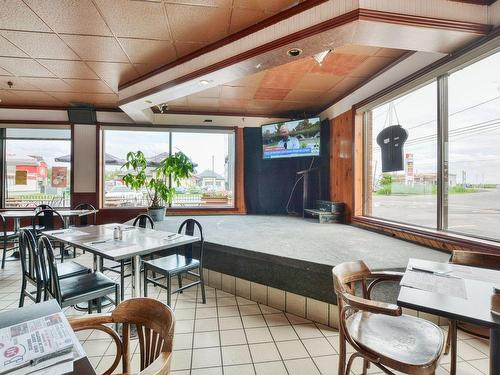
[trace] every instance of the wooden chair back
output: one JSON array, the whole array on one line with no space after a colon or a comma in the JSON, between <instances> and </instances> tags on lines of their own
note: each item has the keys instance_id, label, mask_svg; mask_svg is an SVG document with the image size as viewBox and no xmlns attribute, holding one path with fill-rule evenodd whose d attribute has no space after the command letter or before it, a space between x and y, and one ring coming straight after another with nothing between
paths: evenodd
<instances>
[{"instance_id":1,"label":"wooden chair back","mask_svg":"<svg viewBox=\"0 0 500 375\"><path fill-rule=\"evenodd\" d=\"M454 250L450 259L450 263L459 265L463 265L475 267L492 269L496 270L500 270L500 255L488 253L467 251L458 250Z\"/></svg>"},{"instance_id":2,"label":"wooden chair back","mask_svg":"<svg viewBox=\"0 0 500 375\"><path fill-rule=\"evenodd\" d=\"M141 228L147 228L154 229L154 222L152 218L147 214L139 214L134 220L132 226L137 226Z\"/></svg>"},{"instance_id":3,"label":"wooden chair back","mask_svg":"<svg viewBox=\"0 0 500 375\"><path fill-rule=\"evenodd\" d=\"M168 306L157 300L149 298L132 298L124 301L117 306L114 311L108 314L70 319L70 323L74 331L89 329L96 329L108 333L113 339L117 347L117 351L114 363L102 374L107 375L113 373L122 359L123 373L130 373L130 331L132 327L136 328L139 341L141 375L165 375L169 374L175 323L174 313ZM118 323L122 324L122 341L115 331L105 324Z\"/></svg>"}]
</instances>

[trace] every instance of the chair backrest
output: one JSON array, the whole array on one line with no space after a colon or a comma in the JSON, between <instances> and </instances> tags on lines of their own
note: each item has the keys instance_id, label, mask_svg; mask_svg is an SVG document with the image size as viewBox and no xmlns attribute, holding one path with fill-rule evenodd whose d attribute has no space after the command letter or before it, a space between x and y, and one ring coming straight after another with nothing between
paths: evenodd
<instances>
[{"instance_id":1,"label":"chair backrest","mask_svg":"<svg viewBox=\"0 0 500 375\"><path fill-rule=\"evenodd\" d=\"M147 228L154 229L154 222L152 218L149 215L145 214L139 214L134 220L132 226L137 226L143 228Z\"/></svg>"},{"instance_id":2,"label":"chair backrest","mask_svg":"<svg viewBox=\"0 0 500 375\"><path fill-rule=\"evenodd\" d=\"M33 231L36 231L36 224L43 226L44 230L50 230L62 228L65 228L65 222L62 216L58 212L51 208L47 208L49 209L44 209L37 211L35 215L32 219L32 225Z\"/></svg>"},{"instance_id":3,"label":"chair backrest","mask_svg":"<svg viewBox=\"0 0 500 375\"><path fill-rule=\"evenodd\" d=\"M41 267L40 259L35 239L31 230L25 229L21 229L19 233L19 251L23 277L27 278L34 282L42 284L44 279L43 278L43 273Z\"/></svg>"},{"instance_id":4,"label":"chair backrest","mask_svg":"<svg viewBox=\"0 0 500 375\"><path fill-rule=\"evenodd\" d=\"M362 290L362 297L367 299L367 279L370 275L371 271L363 261L359 260L360 261L355 261L342 263L334 267L332 271L335 291L338 293L346 293L356 295L356 284L361 284Z\"/></svg>"},{"instance_id":5,"label":"chair backrest","mask_svg":"<svg viewBox=\"0 0 500 375\"><path fill-rule=\"evenodd\" d=\"M150 298L131 298L120 303L111 314L92 316L70 319L70 323L75 332L88 329L97 329L109 334L114 340L117 347L115 361L103 374L110 374L114 372L122 358L123 373L130 373L130 328L135 326L139 340L140 356L140 370L148 374L163 375L169 374L175 323L174 313L168 306L157 300ZM117 323L122 324L122 340L110 326L105 326L109 323Z\"/></svg>"},{"instance_id":6,"label":"chair backrest","mask_svg":"<svg viewBox=\"0 0 500 375\"><path fill-rule=\"evenodd\" d=\"M204 247L204 240L203 231L202 227L200 223L194 219L187 219L182 222L178 229L178 233L193 236L198 236L200 239L199 245L200 247L200 254L199 259L200 263L202 263ZM193 258L193 244L188 244L184 246L184 255L188 258Z\"/></svg>"},{"instance_id":7,"label":"chair backrest","mask_svg":"<svg viewBox=\"0 0 500 375\"><path fill-rule=\"evenodd\" d=\"M35 213L36 213L43 210L48 209L53 209L50 205L46 204L41 204L37 206L34 209Z\"/></svg>"},{"instance_id":8,"label":"chair backrest","mask_svg":"<svg viewBox=\"0 0 500 375\"><path fill-rule=\"evenodd\" d=\"M463 265L489 269L500 270L500 255L496 254L477 252L468 251L454 250L451 257L450 262L451 263L459 265Z\"/></svg>"},{"instance_id":9,"label":"chair backrest","mask_svg":"<svg viewBox=\"0 0 500 375\"><path fill-rule=\"evenodd\" d=\"M47 290L50 296L54 297L61 304L61 293L58 273L56 259L54 254L52 245L50 241L46 236L42 235L38 240L38 250L40 261L40 266L42 271L43 279L47 281Z\"/></svg>"},{"instance_id":10,"label":"chair backrest","mask_svg":"<svg viewBox=\"0 0 500 375\"><path fill-rule=\"evenodd\" d=\"M78 223L79 226L96 225L97 221L97 212L93 212L92 214L80 216L77 217ZM84 210L95 211L95 207L93 205L86 203L82 203L73 208L76 210Z\"/></svg>"},{"instance_id":11,"label":"chair backrest","mask_svg":"<svg viewBox=\"0 0 500 375\"><path fill-rule=\"evenodd\" d=\"M0 221L2 228L2 234L4 238L4 241L6 241L7 233L7 225L5 217L0 213Z\"/></svg>"}]
</instances>

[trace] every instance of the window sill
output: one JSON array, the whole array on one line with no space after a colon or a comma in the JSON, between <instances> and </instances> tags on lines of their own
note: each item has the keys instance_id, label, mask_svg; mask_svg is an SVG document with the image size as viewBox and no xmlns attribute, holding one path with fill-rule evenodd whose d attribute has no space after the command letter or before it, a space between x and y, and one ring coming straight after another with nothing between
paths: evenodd
<instances>
[{"instance_id":1,"label":"window sill","mask_svg":"<svg viewBox=\"0 0 500 375\"><path fill-rule=\"evenodd\" d=\"M451 252L455 248L461 248L468 249L472 251L481 251L500 254L500 242L466 236L448 232L441 231L393 222L365 216L354 216L352 219L352 224L360 227L369 228L380 231L385 231L389 230L412 235L424 239L439 242L439 249Z\"/></svg>"}]
</instances>

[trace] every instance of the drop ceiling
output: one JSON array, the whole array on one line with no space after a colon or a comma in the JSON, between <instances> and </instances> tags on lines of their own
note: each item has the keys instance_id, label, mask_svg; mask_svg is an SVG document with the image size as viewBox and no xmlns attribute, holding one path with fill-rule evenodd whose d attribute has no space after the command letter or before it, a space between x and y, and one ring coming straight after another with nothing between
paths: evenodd
<instances>
[{"instance_id":1,"label":"drop ceiling","mask_svg":"<svg viewBox=\"0 0 500 375\"><path fill-rule=\"evenodd\" d=\"M103 0L2 0L0 16L0 105L39 106L66 106L73 102L88 102L100 107L116 107L118 99L118 86L148 73L161 66L252 25L301 2L296 0L173 0L161 1ZM7 82L12 82L13 86L9 87Z\"/></svg>"},{"instance_id":2,"label":"drop ceiling","mask_svg":"<svg viewBox=\"0 0 500 375\"><path fill-rule=\"evenodd\" d=\"M388 66L407 52L403 50L353 45L348 45L336 49L328 54L320 65L312 56L298 59L289 63L222 85L217 86L167 103L170 112L204 112L230 114L256 115L261 114L293 117L305 113L315 113L330 105L341 96Z\"/></svg>"}]
</instances>

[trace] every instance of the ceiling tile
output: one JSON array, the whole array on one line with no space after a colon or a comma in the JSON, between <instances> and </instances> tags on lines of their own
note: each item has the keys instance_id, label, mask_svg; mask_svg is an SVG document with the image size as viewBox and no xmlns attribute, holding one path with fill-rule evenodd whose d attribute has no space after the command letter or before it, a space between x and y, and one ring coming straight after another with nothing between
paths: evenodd
<instances>
[{"instance_id":1,"label":"ceiling tile","mask_svg":"<svg viewBox=\"0 0 500 375\"><path fill-rule=\"evenodd\" d=\"M36 103L40 104L40 102L54 104L58 104L57 100L51 96L44 92L40 91L11 91L14 93L16 100L23 101L27 101L32 104Z\"/></svg>"},{"instance_id":2,"label":"ceiling tile","mask_svg":"<svg viewBox=\"0 0 500 375\"><path fill-rule=\"evenodd\" d=\"M119 41L130 59L133 63L146 63L152 66L158 66L166 64L176 59L176 51L171 41L163 41L139 39L120 38Z\"/></svg>"},{"instance_id":3,"label":"ceiling tile","mask_svg":"<svg viewBox=\"0 0 500 375\"><path fill-rule=\"evenodd\" d=\"M74 92L97 93L114 93L103 81L99 80L95 80L73 79L65 79L64 81L72 87Z\"/></svg>"},{"instance_id":4,"label":"ceiling tile","mask_svg":"<svg viewBox=\"0 0 500 375\"><path fill-rule=\"evenodd\" d=\"M50 94L62 102L67 105L72 103L79 102L93 104L97 106L107 106L111 105L116 106L119 97L115 94L97 94L75 93L71 93L51 92Z\"/></svg>"},{"instance_id":5,"label":"ceiling tile","mask_svg":"<svg viewBox=\"0 0 500 375\"><path fill-rule=\"evenodd\" d=\"M332 91L344 93L348 92L356 86L366 80L365 78L361 77L347 77L343 79L340 82L333 86Z\"/></svg>"},{"instance_id":6,"label":"ceiling tile","mask_svg":"<svg viewBox=\"0 0 500 375\"><path fill-rule=\"evenodd\" d=\"M262 100L268 99L271 100L281 100L285 98L286 96L290 91L290 89L268 88L261 87L259 88L258 88L254 96L255 99Z\"/></svg>"},{"instance_id":7,"label":"ceiling tile","mask_svg":"<svg viewBox=\"0 0 500 375\"><path fill-rule=\"evenodd\" d=\"M107 23L111 28L115 35L121 37L143 38L169 40L171 39L169 32L164 8L162 3L139 1L117 0L95 0Z\"/></svg>"},{"instance_id":8,"label":"ceiling tile","mask_svg":"<svg viewBox=\"0 0 500 375\"><path fill-rule=\"evenodd\" d=\"M207 42L202 43L186 42L175 41L174 43L177 52L178 58L185 56L191 53L200 49L208 44Z\"/></svg>"},{"instance_id":9,"label":"ceiling tile","mask_svg":"<svg viewBox=\"0 0 500 375\"><path fill-rule=\"evenodd\" d=\"M53 75L44 67L34 60L25 58L18 58L0 57L0 67L4 68L7 71L17 76L36 77L52 77Z\"/></svg>"},{"instance_id":10,"label":"ceiling tile","mask_svg":"<svg viewBox=\"0 0 500 375\"><path fill-rule=\"evenodd\" d=\"M272 11L281 11L297 4L302 1L296 0L234 0L234 7L237 8L256 9Z\"/></svg>"},{"instance_id":11,"label":"ceiling tile","mask_svg":"<svg viewBox=\"0 0 500 375\"><path fill-rule=\"evenodd\" d=\"M0 23L0 28L3 29L50 32L50 28L25 4L21 1L17 0L1 0Z\"/></svg>"},{"instance_id":12,"label":"ceiling tile","mask_svg":"<svg viewBox=\"0 0 500 375\"><path fill-rule=\"evenodd\" d=\"M121 62L127 62L129 61L127 57L114 37L92 36L70 35L62 35L62 37L69 46L84 60L102 61Z\"/></svg>"},{"instance_id":13,"label":"ceiling tile","mask_svg":"<svg viewBox=\"0 0 500 375\"><path fill-rule=\"evenodd\" d=\"M132 64L124 63L117 63L95 62L88 62L87 64L116 92L118 91L118 86L122 84L132 80L138 77L139 75Z\"/></svg>"},{"instance_id":14,"label":"ceiling tile","mask_svg":"<svg viewBox=\"0 0 500 375\"><path fill-rule=\"evenodd\" d=\"M363 55L345 54L338 53L334 52L327 55L321 64L316 64L311 71L315 73L323 73L332 74L338 76L344 76L349 74L362 64L368 57Z\"/></svg>"},{"instance_id":15,"label":"ceiling tile","mask_svg":"<svg viewBox=\"0 0 500 375\"><path fill-rule=\"evenodd\" d=\"M374 57L370 57L357 68L350 73L350 76L355 77L365 77L367 78L372 76L376 73L381 70L394 61L393 58L373 56Z\"/></svg>"},{"instance_id":16,"label":"ceiling tile","mask_svg":"<svg viewBox=\"0 0 500 375\"><path fill-rule=\"evenodd\" d=\"M170 4L178 4L197 5L201 6L220 7L225 7L227 8L232 6L232 0L166 0L163 2Z\"/></svg>"},{"instance_id":17,"label":"ceiling tile","mask_svg":"<svg viewBox=\"0 0 500 375\"><path fill-rule=\"evenodd\" d=\"M69 60L74 60L79 58L56 34L50 33L20 32L18 31L1 31L2 35L30 56L34 58L43 58Z\"/></svg>"},{"instance_id":18,"label":"ceiling tile","mask_svg":"<svg viewBox=\"0 0 500 375\"><path fill-rule=\"evenodd\" d=\"M375 55L377 56L386 57L398 58L400 57L408 51L404 50L395 49L387 48L380 48Z\"/></svg>"},{"instance_id":19,"label":"ceiling tile","mask_svg":"<svg viewBox=\"0 0 500 375\"><path fill-rule=\"evenodd\" d=\"M179 106L188 106L187 97L183 97L183 98L176 99L168 102L169 107L170 106L174 106L178 107Z\"/></svg>"},{"instance_id":20,"label":"ceiling tile","mask_svg":"<svg viewBox=\"0 0 500 375\"><path fill-rule=\"evenodd\" d=\"M232 86L224 85L221 89L221 98L228 99L252 99L257 89L256 87Z\"/></svg>"},{"instance_id":21,"label":"ceiling tile","mask_svg":"<svg viewBox=\"0 0 500 375\"><path fill-rule=\"evenodd\" d=\"M240 79L229 83L226 85L237 86L258 87L260 84L263 78L266 73L266 71L262 71L262 72L257 73Z\"/></svg>"},{"instance_id":22,"label":"ceiling tile","mask_svg":"<svg viewBox=\"0 0 500 375\"><path fill-rule=\"evenodd\" d=\"M11 57L27 57L27 55L9 41L3 37L1 35L0 37L0 56Z\"/></svg>"},{"instance_id":23,"label":"ceiling tile","mask_svg":"<svg viewBox=\"0 0 500 375\"><path fill-rule=\"evenodd\" d=\"M0 76L8 76L11 74L5 70L4 69L0 67Z\"/></svg>"},{"instance_id":24,"label":"ceiling tile","mask_svg":"<svg viewBox=\"0 0 500 375\"><path fill-rule=\"evenodd\" d=\"M348 44L335 48L333 53L350 54L357 55L370 56L375 55L380 49L379 47L362 45Z\"/></svg>"},{"instance_id":25,"label":"ceiling tile","mask_svg":"<svg viewBox=\"0 0 500 375\"><path fill-rule=\"evenodd\" d=\"M98 78L96 74L83 62L79 61L74 61L52 60L47 59L45 60L39 60L40 63L60 78L71 78L90 79L94 79Z\"/></svg>"},{"instance_id":26,"label":"ceiling tile","mask_svg":"<svg viewBox=\"0 0 500 375\"><path fill-rule=\"evenodd\" d=\"M339 77L321 73L306 73L296 87L296 89L311 90L328 90L332 87L344 77Z\"/></svg>"},{"instance_id":27,"label":"ceiling tile","mask_svg":"<svg viewBox=\"0 0 500 375\"><path fill-rule=\"evenodd\" d=\"M53 30L59 33L84 34L99 35L111 35L110 31L91 0L24 0Z\"/></svg>"},{"instance_id":28,"label":"ceiling tile","mask_svg":"<svg viewBox=\"0 0 500 375\"><path fill-rule=\"evenodd\" d=\"M39 89L36 87L32 85L24 79L23 79L16 77L10 76L6 76L4 77L0 77L0 89L4 89L13 91L22 90L38 91ZM12 87L8 86L8 82L9 82L13 83Z\"/></svg>"},{"instance_id":29,"label":"ceiling tile","mask_svg":"<svg viewBox=\"0 0 500 375\"><path fill-rule=\"evenodd\" d=\"M220 98L221 88L220 86L216 86L199 92L190 96L194 97L213 98Z\"/></svg>"},{"instance_id":30,"label":"ceiling tile","mask_svg":"<svg viewBox=\"0 0 500 375\"><path fill-rule=\"evenodd\" d=\"M260 84L261 89L262 88L293 89L299 82L305 73L293 72L287 70L287 66L283 66L283 70L270 70L266 72Z\"/></svg>"},{"instance_id":31,"label":"ceiling tile","mask_svg":"<svg viewBox=\"0 0 500 375\"><path fill-rule=\"evenodd\" d=\"M263 10L245 9L241 9L237 8L232 10L230 25L230 33L234 33L244 29L255 24L272 15L271 13L267 13Z\"/></svg>"},{"instance_id":32,"label":"ceiling tile","mask_svg":"<svg viewBox=\"0 0 500 375\"><path fill-rule=\"evenodd\" d=\"M230 8L217 8L193 6L170 4L165 4L174 40L178 41L199 42L213 42L226 36L229 28L230 12Z\"/></svg>"},{"instance_id":33,"label":"ceiling tile","mask_svg":"<svg viewBox=\"0 0 500 375\"><path fill-rule=\"evenodd\" d=\"M248 105L248 111L269 111L275 108L280 102L279 100L252 100Z\"/></svg>"},{"instance_id":34,"label":"ceiling tile","mask_svg":"<svg viewBox=\"0 0 500 375\"><path fill-rule=\"evenodd\" d=\"M39 89L44 91L65 92L73 91L75 90L61 79L57 78L38 78L34 77L32 78L26 77L22 80Z\"/></svg>"},{"instance_id":35,"label":"ceiling tile","mask_svg":"<svg viewBox=\"0 0 500 375\"><path fill-rule=\"evenodd\" d=\"M220 99L219 102L220 106L226 108L226 109L233 108L239 108L238 111L243 108L246 108L250 102L250 100L248 99Z\"/></svg>"},{"instance_id":36,"label":"ceiling tile","mask_svg":"<svg viewBox=\"0 0 500 375\"><path fill-rule=\"evenodd\" d=\"M286 96L285 100L290 101L302 101L311 102L324 95L325 91L317 90L293 90L289 92L290 93Z\"/></svg>"},{"instance_id":37,"label":"ceiling tile","mask_svg":"<svg viewBox=\"0 0 500 375\"><path fill-rule=\"evenodd\" d=\"M192 96L188 96L188 105L199 106L212 107L217 108L219 103L218 99L216 98L205 98Z\"/></svg>"}]
</instances>

